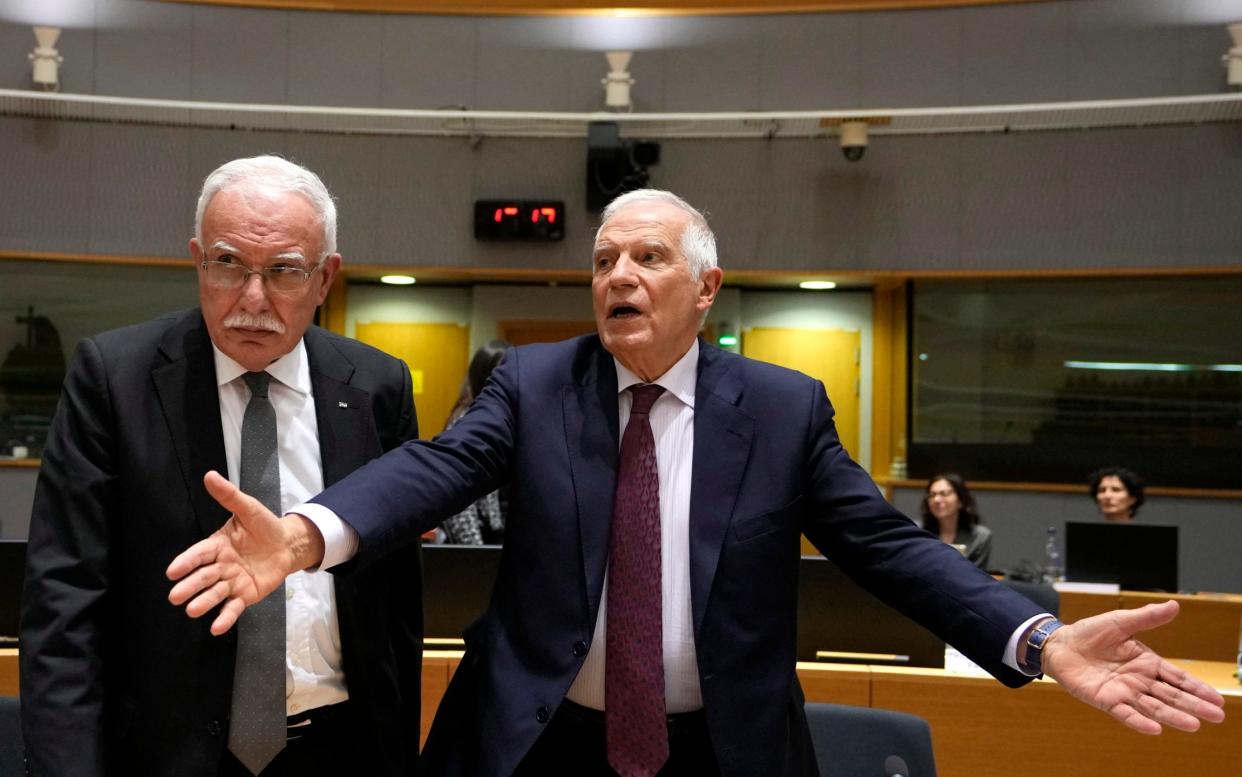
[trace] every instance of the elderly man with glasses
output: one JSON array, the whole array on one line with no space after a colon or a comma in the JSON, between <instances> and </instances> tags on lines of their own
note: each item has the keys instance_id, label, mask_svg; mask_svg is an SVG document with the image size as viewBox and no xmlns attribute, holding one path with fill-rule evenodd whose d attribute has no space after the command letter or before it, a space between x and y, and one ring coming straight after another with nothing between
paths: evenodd
<instances>
[{"instance_id":1,"label":"elderly man with glasses","mask_svg":"<svg viewBox=\"0 0 1242 777\"><path fill-rule=\"evenodd\" d=\"M276 156L231 161L208 175L200 195L191 250L198 276L200 307L90 338L77 347L44 457L32 516L21 634L21 700L30 775L176 775L180 777L407 775L414 771L419 726L421 645L420 562L416 546L355 577L312 572L290 578L270 608L240 625L235 639L212 639L206 624L189 621L167 605L165 566L181 548L218 530L229 516L203 489L202 474L214 469L263 495L272 508L295 505L382 453L418 435L409 372L401 361L311 325L342 262L336 250L336 208L316 174Z\"/></svg>"}]
</instances>

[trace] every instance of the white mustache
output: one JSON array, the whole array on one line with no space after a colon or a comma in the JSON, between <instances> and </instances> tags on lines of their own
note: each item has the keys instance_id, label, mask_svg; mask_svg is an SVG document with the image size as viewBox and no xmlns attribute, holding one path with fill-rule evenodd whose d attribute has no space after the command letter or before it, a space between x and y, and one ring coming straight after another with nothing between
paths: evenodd
<instances>
[{"instance_id":1,"label":"white mustache","mask_svg":"<svg viewBox=\"0 0 1242 777\"><path fill-rule=\"evenodd\" d=\"M239 328L256 329L273 332L279 334L284 334L286 330L285 324L272 314L253 315L240 311L224 319L224 325L229 328Z\"/></svg>"}]
</instances>

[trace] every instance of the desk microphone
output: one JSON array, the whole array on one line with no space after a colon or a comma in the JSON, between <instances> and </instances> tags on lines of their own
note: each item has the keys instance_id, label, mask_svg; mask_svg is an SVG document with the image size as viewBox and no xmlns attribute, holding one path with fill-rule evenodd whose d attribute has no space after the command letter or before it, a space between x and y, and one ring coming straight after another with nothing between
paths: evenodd
<instances>
[{"instance_id":1,"label":"desk microphone","mask_svg":"<svg viewBox=\"0 0 1242 777\"><path fill-rule=\"evenodd\" d=\"M886 758L884 762L884 773L886 777L910 777L907 764L900 756L893 755Z\"/></svg>"}]
</instances>

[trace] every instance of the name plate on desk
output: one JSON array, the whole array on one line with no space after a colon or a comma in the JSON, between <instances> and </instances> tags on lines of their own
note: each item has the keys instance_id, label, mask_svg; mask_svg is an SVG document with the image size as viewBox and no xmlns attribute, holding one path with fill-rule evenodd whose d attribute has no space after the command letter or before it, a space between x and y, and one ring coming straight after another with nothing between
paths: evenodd
<instances>
[{"instance_id":1,"label":"name plate on desk","mask_svg":"<svg viewBox=\"0 0 1242 777\"><path fill-rule=\"evenodd\" d=\"M1102 583L1061 581L1054 584L1055 590L1059 593L1075 593L1108 594L1115 595L1120 593L1120 585L1116 583Z\"/></svg>"},{"instance_id":2,"label":"name plate on desk","mask_svg":"<svg viewBox=\"0 0 1242 777\"><path fill-rule=\"evenodd\" d=\"M837 663L894 665L909 665L911 660L910 655L824 650L816 650L816 660Z\"/></svg>"}]
</instances>

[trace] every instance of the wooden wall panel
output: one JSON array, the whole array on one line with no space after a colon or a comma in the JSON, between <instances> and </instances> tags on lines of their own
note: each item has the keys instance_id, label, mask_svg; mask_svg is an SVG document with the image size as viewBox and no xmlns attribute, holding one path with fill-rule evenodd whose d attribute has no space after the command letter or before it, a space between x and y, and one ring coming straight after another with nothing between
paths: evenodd
<instances>
[{"instance_id":1,"label":"wooden wall panel","mask_svg":"<svg viewBox=\"0 0 1242 777\"><path fill-rule=\"evenodd\" d=\"M615 0L171 0L177 2L217 5L332 11L402 13L505 15L613 13L618 4ZM680 14L756 14L885 10L989 5L1018 2L1041 2L1045 0L768 0L762 3L755 0L626 0L623 13Z\"/></svg>"}]
</instances>

